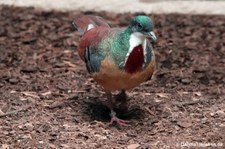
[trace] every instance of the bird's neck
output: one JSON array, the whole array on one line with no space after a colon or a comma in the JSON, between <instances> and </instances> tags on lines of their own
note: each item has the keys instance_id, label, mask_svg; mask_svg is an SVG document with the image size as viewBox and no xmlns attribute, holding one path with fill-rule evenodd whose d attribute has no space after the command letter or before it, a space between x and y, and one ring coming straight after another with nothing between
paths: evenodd
<instances>
[{"instance_id":1,"label":"bird's neck","mask_svg":"<svg viewBox=\"0 0 225 149\"><path fill-rule=\"evenodd\" d=\"M146 40L144 36L140 33L137 32L133 33L132 29L129 25L129 27L119 34L117 39L114 43L113 50L112 50L115 62L118 66L120 69L124 69L125 71L129 73L133 73L138 71L142 69L145 61L146 61L145 54L146 56Z\"/></svg>"},{"instance_id":2,"label":"bird's neck","mask_svg":"<svg viewBox=\"0 0 225 149\"><path fill-rule=\"evenodd\" d=\"M130 35L129 44L130 45L129 48L128 52L127 52L124 64L125 68L125 71L129 73L134 73L138 71L142 70L143 67L146 60L145 56L146 54L146 38L141 33L135 32Z\"/></svg>"}]
</instances>

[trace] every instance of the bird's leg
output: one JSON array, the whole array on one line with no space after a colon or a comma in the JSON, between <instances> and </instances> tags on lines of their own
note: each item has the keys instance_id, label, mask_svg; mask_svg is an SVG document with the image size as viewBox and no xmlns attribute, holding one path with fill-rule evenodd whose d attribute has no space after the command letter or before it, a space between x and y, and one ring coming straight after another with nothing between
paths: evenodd
<instances>
[{"instance_id":1,"label":"bird's leg","mask_svg":"<svg viewBox=\"0 0 225 149\"><path fill-rule=\"evenodd\" d=\"M120 125L123 126L128 126L127 121L120 119L116 116L116 113L113 109L115 105L115 100L114 102L112 96L111 92L109 92L107 91L106 93L108 101L108 107L110 108L111 112L110 114L111 118L110 124L114 124L112 123L115 122Z\"/></svg>"},{"instance_id":2,"label":"bird's leg","mask_svg":"<svg viewBox=\"0 0 225 149\"><path fill-rule=\"evenodd\" d=\"M119 109L121 109L127 111L128 107L127 106L127 96L125 90L122 90L121 93L119 93L116 97L116 102L120 103L119 104L119 107L118 105Z\"/></svg>"}]
</instances>

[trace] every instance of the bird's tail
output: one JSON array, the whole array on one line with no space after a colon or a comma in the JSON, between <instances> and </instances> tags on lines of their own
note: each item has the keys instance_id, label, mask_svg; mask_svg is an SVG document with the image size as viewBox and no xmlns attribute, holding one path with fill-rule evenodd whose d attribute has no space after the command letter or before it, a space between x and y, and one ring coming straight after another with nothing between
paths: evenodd
<instances>
[{"instance_id":1,"label":"bird's tail","mask_svg":"<svg viewBox=\"0 0 225 149\"><path fill-rule=\"evenodd\" d=\"M82 35L87 31L97 26L101 26L110 27L108 23L102 18L98 16L88 15L77 15L72 23L74 27L78 30L78 32Z\"/></svg>"}]
</instances>

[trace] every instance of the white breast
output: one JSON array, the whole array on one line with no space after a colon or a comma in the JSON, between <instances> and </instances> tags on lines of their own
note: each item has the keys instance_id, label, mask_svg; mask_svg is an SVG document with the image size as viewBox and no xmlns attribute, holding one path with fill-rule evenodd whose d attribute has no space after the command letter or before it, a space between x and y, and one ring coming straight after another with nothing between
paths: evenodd
<instances>
[{"instance_id":1,"label":"white breast","mask_svg":"<svg viewBox=\"0 0 225 149\"><path fill-rule=\"evenodd\" d=\"M142 34L138 32L134 32L136 33L132 33L130 37L129 44L130 42L130 46L127 54L125 60L124 64L126 64L126 62L130 54L135 47L141 44L143 48L144 56L145 56L144 58L145 62L146 60L146 55L145 57L146 53L147 53L146 50L146 43L147 45L146 37Z\"/></svg>"}]
</instances>

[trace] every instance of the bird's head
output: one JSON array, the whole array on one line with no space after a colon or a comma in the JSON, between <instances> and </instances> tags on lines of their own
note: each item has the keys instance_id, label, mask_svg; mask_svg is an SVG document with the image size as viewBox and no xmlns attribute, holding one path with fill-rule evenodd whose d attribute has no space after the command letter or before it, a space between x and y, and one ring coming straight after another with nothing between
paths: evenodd
<instances>
[{"instance_id":1,"label":"bird's head","mask_svg":"<svg viewBox=\"0 0 225 149\"><path fill-rule=\"evenodd\" d=\"M136 16L131 22L130 26L132 30L133 33L137 32L140 33L148 38L152 38L155 43L157 39L153 31L154 26L153 22L149 17L145 16Z\"/></svg>"}]
</instances>

